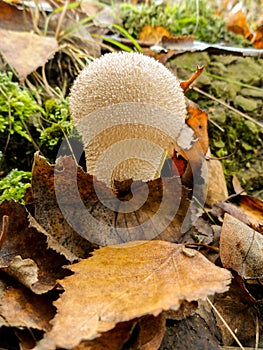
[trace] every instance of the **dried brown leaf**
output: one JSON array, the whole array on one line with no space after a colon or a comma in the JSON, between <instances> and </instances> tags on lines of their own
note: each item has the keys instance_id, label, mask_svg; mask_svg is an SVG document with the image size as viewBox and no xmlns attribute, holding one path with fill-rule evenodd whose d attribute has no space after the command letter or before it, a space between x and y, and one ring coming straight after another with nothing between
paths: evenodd
<instances>
[{"instance_id":1,"label":"dried brown leaf","mask_svg":"<svg viewBox=\"0 0 263 350\"><path fill-rule=\"evenodd\" d=\"M32 189L35 205L34 212L34 216L38 223L61 245L71 252L74 256L83 257L87 256L91 248L90 243L75 232L69 224L62 213L58 205L54 185L54 168L56 167L50 165L45 158L36 153L34 158L34 162L32 172ZM63 192L72 211L74 211L74 203L73 198L72 187L69 182L75 179L66 179L63 176L62 180ZM69 175L73 175L71 169L76 170L74 161L71 158L65 165L61 162L61 169L67 166ZM84 173L79 167L78 172L78 177L80 177L80 184ZM87 196L93 201L93 193L86 189ZM59 175L59 164L56 170ZM80 191L82 191L83 187L80 187ZM80 214L77 217L79 220Z\"/></svg>"},{"instance_id":2,"label":"dried brown leaf","mask_svg":"<svg viewBox=\"0 0 263 350\"><path fill-rule=\"evenodd\" d=\"M215 203L223 201L228 197L228 192L225 178L222 165L219 160L211 160L207 162L208 170L208 188L206 200L206 205L210 207L212 207Z\"/></svg>"},{"instance_id":3,"label":"dried brown leaf","mask_svg":"<svg viewBox=\"0 0 263 350\"><path fill-rule=\"evenodd\" d=\"M236 194L241 194L239 193L246 194L240 183L239 179L238 179L237 175L234 174L232 180L232 182L233 188Z\"/></svg>"},{"instance_id":4,"label":"dried brown leaf","mask_svg":"<svg viewBox=\"0 0 263 350\"><path fill-rule=\"evenodd\" d=\"M142 50L143 54L154 58L158 61L163 64L166 64L167 61L175 55L177 54L177 51L175 50L170 50L168 51L164 50L165 52L156 52L151 49L146 47L147 48L142 48Z\"/></svg>"},{"instance_id":5,"label":"dried brown leaf","mask_svg":"<svg viewBox=\"0 0 263 350\"><path fill-rule=\"evenodd\" d=\"M253 304L248 296L242 288L239 283L237 278L235 277L231 283L229 291L220 295L216 295L214 301L214 305L227 324L236 335L240 342L243 344L250 339L252 339L252 344L254 344L254 340L257 320L257 312ZM234 344L234 340L232 336L216 313L215 314L216 320L222 336L223 343L225 346ZM263 322L259 321L259 328L262 328L262 323Z\"/></svg>"},{"instance_id":6,"label":"dried brown leaf","mask_svg":"<svg viewBox=\"0 0 263 350\"><path fill-rule=\"evenodd\" d=\"M55 316L55 309L52 305L52 301L46 296L37 295L33 293L25 287L11 279L9 279L1 274L0 277L1 281L4 285L3 293L1 297L0 310L0 314L3 318L9 327L14 327L31 328L45 331L50 330L50 326L49 321Z\"/></svg>"},{"instance_id":7,"label":"dried brown leaf","mask_svg":"<svg viewBox=\"0 0 263 350\"><path fill-rule=\"evenodd\" d=\"M77 345L82 339L91 340L97 337L102 333L114 328L117 323L127 321L147 314L157 316L163 310L177 310L184 300L191 301L204 298L213 293L227 291L231 278L230 272L214 265L198 252L184 247L185 246L162 241L137 241L114 246L105 247L95 251L92 257L75 264L69 268L76 273L59 282L65 290L60 299L55 302L58 311L53 321L53 328L38 345L37 349L52 349L56 346L69 349Z\"/></svg>"},{"instance_id":8,"label":"dried brown leaf","mask_svg":"<svg viewBox=\"0 0 263 350\"><path fill-rule=\"evenodd\" d=\"M227 24L228 30L234 32L235 34L239 34L250 40L251 38L252 40L253 35L250 30L247 22L246 15L243 11L244 10L240 10L232 14L231 12L229 15L228 22Z\"/></svg>"},{"instance_id":9,"label":"dried brown leaf","mask_svg":"<svg viewBox=\"0 0 263 350\"><path fill-rule=\"evenodd\" d=\"M223 266L227 268L231 268L237 272L242 278L258 278L263 276L263 236L229 214L225 214L220 239L220 255Z\"/></svg>"},{"instance_id":10,"label":"dried brown leaf","mask_svg":"<svg viewBox=\"0 0 263 350\"><path fill-rule=\"evenodd\" d=\"M1 243L0 252L0 268L5 270L5 272L14 277L33 291L38 294L46 292L54 288L57 279L62 278L69 273L61 267L70 261L52 249L48 248L47 236L40 227L36 228L31 224L33 220L23 205L11 200L3 202L0 206L0 217L5 216L9 216L9 224L8 229ZM1 222L0 224L0 232L1 230Z\"/></svg>"},{"instance_id":11,"label":"dried brown leaf","mask_svg":"<svg viewBox=\"0 0 263 350\"><path fill-rule=\"evenodd\" d=\"M139 40L146 41L156 44L160 42L164 36L167 37L172 37L172 36L169 31L165 28L161 26L156 26L154 27L150 25L147 25L143 27L142 30L139 35Z\"/></svg>"},{"instance_id":12,"label":"dried brown leaf","mask_svg":"<svg viewBox=\"0 0 263 350\"><path fill-rule=\"evenodd\" d=\"M28 30L29 31L34 29L32 21L32 17L29 11L23 11L18 9L17 7L2 0L0 0L0 28L22 31Z\"/></svg>"},{"instance_id":13,"label":"dried brown leaf","mask_svg":"<svg viewBox=\"0 0 263 350\"><path fill-rule=\"evenodd\" d=\"M240 195L238 203L240 207L245 214L250 224L254 226L255 227L259 227L263 225L263 203L260 199L247 195Z\"/></svg>"},{"instance_id":14,"label":"dried brown leaf","mask_svg":"<svg viewBox=\"0 0 263 350\"><path fill-rule=\"evenodd\" d=\"M255 34L253 39L252 41L255 48L259 49L263 49L263 24L259 25L255 31Z\"/></svg>"},{"instance_id":15,"label":"dried brown leaf","mask_svg":"<svg viewBox=\"0 0 263 350\"><path fill-rule=\"evenodd\" d=\"M134 327L138 321L136 320L134 321L130 321L124 322L117 324L115 328L110 331L104 333L99 337L93 340L89 341L83 341L72 350L117 350L122 349L124 343L129 339Z\"/></svg>"},{"instance_id":16,"label":"dried brown leaf","mask_svg":"<svg viewBox=\"0 0 263 350\"><path fill-rule=\"evenodd\" d=\"M156 238L176 242L182 237L181 226L185 218L190 202L187 197L189 192L176 177L159 179L145 183L139 181L133 183L133 195L131 194L129 181L117 185L118 189L117 194L85 172L81 167L77 166L71 157L60 157L55 165L51 165L42 157L36 154L32 174L32 187L35 204L35 218L52 236L78 256L83 257L87 256L91 247L88 241L102 245L121 243L125 241ZM191 225L190 221L197 218L193 215L187 224ZM145 200L145 189L148 185L148 192Z\"/></svg>"},{"instance_id":17,"label":"dried brown leaf","mask_svg":"<svg viewBox=\"0 0 263 350\"><path fill-rule=\"evenodd\" d=\"M17 32L12 30L0 29L0 35L1 39L0 44L0 51L5 59L17 72L21 81L23 81L28 75L34 71L39 67L44 66L48 59L53 57L58 48L58 44L55 38L42 36L37 35L31 32Z\"/></svg>"},{"instance_id":18,"label":"dried brown leaf","mask_svg":"<svg viewBox=\"0 0 263 350\"><path fill-rule=\"evenodd\" d=\"M225 212L233 216L244 223L250 226L259 232L262 232L263 226L263 203L260 199L244 194L233 197L233 202L225 202L217 203L216 206L220 208Z\"/></svg>"},{"instance_id":19,"label":"dried brown leaf","mask_svg":"<svg viewBox=\"0 0 263 350\"><path fill-rule=\"evenodd\" d=\"M139 334L138 345L135 349L146 350L158 350L160 346L165 332L166 326L166 320L164 314L160 314L160 315L156 317L150 316L143 317L139 322L140 332Z\"/></svg>"}]
</instances>

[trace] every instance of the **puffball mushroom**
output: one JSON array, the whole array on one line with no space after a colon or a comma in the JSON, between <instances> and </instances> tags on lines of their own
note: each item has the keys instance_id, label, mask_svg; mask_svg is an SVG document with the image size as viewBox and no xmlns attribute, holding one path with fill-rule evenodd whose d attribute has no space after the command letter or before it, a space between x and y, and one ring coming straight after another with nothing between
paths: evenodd
<instances>
[{"instance_id":1,"label":"puffball mushroom","mask_svg":"<svg viewBox=\"0 0 263 350\"><path fill-rule=\"evenodd\" d=\"M177 78L165 67L154 59L138 53L131 53L124 52L106 54L90 63L80 74L75 81L70 93L70 106L71 114L77 128L83 139L87 169L88 173L95 175L97 179L111 186L113 185L115 180L120 181L130 179L147 181L155 178L166 150L172 145L177 148L178 141L182 136L182 131L185 127L186 107L184 93Z\"/></svg>"}]
</instances>

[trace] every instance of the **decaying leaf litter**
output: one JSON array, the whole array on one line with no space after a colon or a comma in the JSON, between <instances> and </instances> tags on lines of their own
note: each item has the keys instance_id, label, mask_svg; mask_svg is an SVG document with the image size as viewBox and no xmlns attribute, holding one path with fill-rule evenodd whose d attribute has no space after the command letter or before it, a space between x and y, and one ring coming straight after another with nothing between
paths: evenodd
<instances>
[{"instance_id":1,"label":"decaying leaf litter","mask_svg":"<svg viewBox=\"0 0 263 350\"><path fill-rule=\"evenodd\" d=\"M189 231L182 233L182 225L188 209L193 188L193 183L187 171L190 156L174 153L168 163L164 177L149 182L149 196L145 205L135 213L117 214L100 202L101 195L109 203L112 199L112 189L95 180L97 192L93 188L94 179L70 157L61 157L54 166L39 154L35 155L32 180L32 190L27 193L25 206L11 200L1 203L1 303L0 307L1 321L0 338L2 348L15 348L19 342L22 348L52 349L57 347L69 349L147 349L206 347L219 349L220 345L242 344L248 346L258 346L261 330L260 308L262 296L262 268L260 263L262 255L262 202L258 199L245 194L242 188L229 200L220 161L209 160L208 194L205 209ZM171 193L180 198L180 205L174 219L154 240L124 243L110 245L110 231L95 231L91 237L85 220L74 230L58 207L54 179L61 185L62 199L77 215L78 209L76 194L72 190L76 184L70 174L75 174L81 198L86 210L102 223L127 229L148 220L157 213L164 192L170 193L168 206L174 202ZM207 114L189 102L187 123L198 137L203 149L207 148ZM3 58L17 70L22 81L32 72L51 93L56 92L39 73L35 74L36 62L29 69L21 57L17 64L10 60L4 44ZM90 38L79 38L86 57L99 57L101 44ZM50 39L61 44L63 36L63 7L50 23L57 29ZM21 28L21 20L11 25L18 31L41 28L42 15L38 23L32 21L29 13L25 12L28 16L27 26ZM118 198L125 202L131 198L128 183L118 185ZM40 66L60 48L55 45L49 52L46 47ZM168 52L159 57L151 53L165 63L176 50L167 46ZM212 300L221 317L211 311L211 305L204 300L216 293ZM22 11L12 6L13 18L21 18ZM85 66L75 55L78 70ZM97 237L104 240L105 247L98 247ZM186 331L191 327L196 328L195 343L193 334ZM83 229L89 233L90 241L84 238ZM135 185L135 191L141 188L142 184L139 180ZM1 2L2 9L6 9L12 5ZM255 42L260 42L259 30L256 34ZM191 62L192 72L199 62ZM233 334L226 328L226 324L233 330ZM10 20L2 23L10 25Z\"/></svg>"}]
</instances>

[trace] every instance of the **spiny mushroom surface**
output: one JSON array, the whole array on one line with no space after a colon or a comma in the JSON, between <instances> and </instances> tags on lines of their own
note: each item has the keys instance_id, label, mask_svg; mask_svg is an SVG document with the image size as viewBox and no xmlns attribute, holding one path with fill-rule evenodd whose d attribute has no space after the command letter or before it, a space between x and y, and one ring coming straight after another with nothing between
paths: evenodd
<instances>
[{"instance_id":1,"label":"spiny mushroom surface","mask_svg":"<svg viewBox=\"0 0 263 350\"><path fill-rule=\"evenodd\" d=\"M165 150L175 143L185 125L186 109L184 93L177 78L166 68L154 59L138 53L128 53L124 52L107 54L89 64L80 74L74 82L70 95L70 106L71 114L79 132L83 138L87 168L88 172L107 184L112 185L114 180L121 181L128 179L148 181L155 177Z\"/></svg>"}]
</instances>

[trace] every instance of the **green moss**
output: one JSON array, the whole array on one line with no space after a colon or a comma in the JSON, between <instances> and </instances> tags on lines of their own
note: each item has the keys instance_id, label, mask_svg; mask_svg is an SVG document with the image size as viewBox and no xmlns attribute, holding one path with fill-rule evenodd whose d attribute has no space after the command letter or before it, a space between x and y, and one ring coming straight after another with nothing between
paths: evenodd
<instances>
[{"instance_id":1,"label":"green moss","mask_svg":"<svg viewBox=\"0 0 263 350\"><path fill-rule=\"evenodd\" d=\"M232 191L232 187L231 183L233 174L237 175L242 184L246 189L247 191L252 192L262 189L263 182L262 173L262 168L259 163L262 165L262 154L261 159L256 157L262 152L263 141L263 130L258 127L253 123L244 119L240 116L226 110L226 118L225 122L219 122L220 126L226 129L224 133L217 129L213 124L209 123L210 146L213 155L217 157L222 157L227 155L234 151L235 147L235 140L241 140L240 148L237 153L228 159L222 161L228 185L230 191Z\"/></svg>"},{"instance_id":2,"label":"green moss","mask_svg":"<svg viewBox=\"0 0 263 350\"><path fill-rule=\"evenodd\" d=\"M12 74L0 72L0 149L1 153L0 164L1 170L8 174L14 168L27 171L31 170L34 152L39 149L43 155L47 157L49 161L54 162L56 157L57 151L61 143L65 136L70 134L73 128L73 123L69 115L68 100L62 97L57 99L46 98L40 90L36 93L43 98L37 100L35 96L35 92L30 90L14 81Z\"/></svg>"},{"instance_id":3,"label":"green moss","mask_svg":"<svg viewBox=\"0 0 263 350\"><path fill-rule=\"evenodd\" d=\"M234 101L234 103L235 107L239 108L240 107L243 111L247 112L251 112L256 110L258 105L256 100L254 99L247 98L241 95L237 95Z\"/></svg>"},{"instance_id":4,"label":"green moss","mask_svg":"<svg viewBox=\"0 0 263 350\"><path fill-rule=\"evenodd\" d=\"M216 157L222 157L231 154L236 148L235 142L237 139L241 142L239 151L231 157L222 161L227 182L230 193L233 193L232 182L232 177L235 173L241 182L242 186L250 193L256 193L262 189L263 185L263 129L256 124L231 111L226 107L207 97L194 91L188 91L186 95L190 99L199 104L200 108L206 111L210 119L216 122L224 131L224 132L213 124L209 122L209 136L212 155ZM263 101L262 97L263 70L261 61L257 59L228 56L215 55L209 56L203 53L187 53L175 58L170 64L178 66L177 71L180 79L185 80L194 72L196 64L200 61L206 61L205 70L202 75L207 76L209 80L198 78L197 83L199 88L213 96L247 114L254 119L262 122ZM251 81L254 85L247 85Z\"/></svg>"},{"instance_id":5,"label":"green moss","mask_svg":"<svg viewBox=\"0 0 263 350\"><path fill-rule=\"evenodd\" d=\"M31 172L20 171L16 169L13 169L7 176L0 180L0 203L5 200L13 199L23 203L23 199L27 189L31 186L30 181L31 183Z\"/></svg>"},{"instance_id":6,"label":"green moss","mask_svg":"<svg viewBox=\"0 0 263 350\"><path fill-rule=\"evenodd\" d=\"M6 73L0 72L0 149L2 153L1 164L1 168L6 172L10 171L13 168L20 167L27 169L31 168L27 156L32 155L37 148L37 145L34 140L35 134L34 120L39 114L43 113L43 109L38 104L31 93L26 89L20 87L18 83L13 81L13 77L11 73Z\"/></svg>"},{"instance_id":7,"label":"green moss","mask_svg":"<svg viewBox=\"0 0 263 350\"><path fill-rule=\"evenodd\" d=\"M65 135L70 136L73 131L74 126L69 114L68 98L62 98L59 100L51 99L47 99L44 103L44 107L45 113L47 117L41 120L41 124L37 129L39 133L39 139L41 150L47 157L50 161L54 161L54 156L58 149L62 141L65 137Z\"/></svg>"},{"instance_id":8,"label":"green moss","mask_svg":"<svg viewBox=\"0 0 263 350\"><path fill-rule=\"evenodd\" d=\"M247 40L242 37L235 35L227 30L225 21L215 14L215 12L208 5L206 0L198 0L198 9L196 6L196 1L191 0L184 3L180 3L179 5L172 5L168 3L156 4L154 3L150 5L144 4L135 6L128 4L121 5L121 17L123 20L124 26L132 36L137 37L145 25L162 26L168 29L172 34L180 36L183 35L194 35L196 39L212 43L221 42L239 44L243 46L249 44Z\"/></svg>"}]
</instances>

